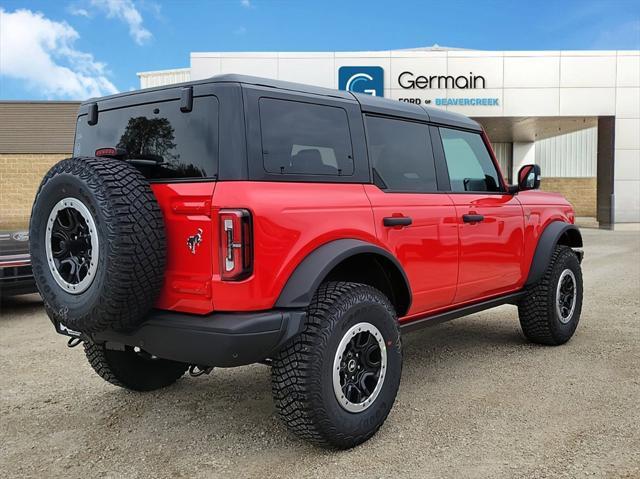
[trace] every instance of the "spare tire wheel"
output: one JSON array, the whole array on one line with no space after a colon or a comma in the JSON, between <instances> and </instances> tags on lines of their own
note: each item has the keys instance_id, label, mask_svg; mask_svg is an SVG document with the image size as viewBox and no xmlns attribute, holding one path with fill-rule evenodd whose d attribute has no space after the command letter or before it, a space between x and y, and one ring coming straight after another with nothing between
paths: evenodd
<instances>
[{"instance_id":1,"label":"spare tire wheel","mask_svg":"<svg viewBox=\"0 0 640 479\"><path fill-rule=\"evenodd\" d=\"M48 314L54 320L73 330L89 333L101 332L108 329L125 330L139 325L158 297L163 281L166 258L166 241L162 213L148 182L137 169L123 161L109 158L70 158L62 161L53 166L43 179L35 199L30 220L30 251L34 276Z\"/></svg>"}]
</instances>

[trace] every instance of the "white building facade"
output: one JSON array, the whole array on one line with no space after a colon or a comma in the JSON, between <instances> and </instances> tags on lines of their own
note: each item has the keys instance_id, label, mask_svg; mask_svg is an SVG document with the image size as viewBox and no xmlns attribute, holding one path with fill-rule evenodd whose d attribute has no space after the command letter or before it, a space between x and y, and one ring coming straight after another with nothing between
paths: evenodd
<instances>
[{"instance_id":1,"label":"white building facade","mask_svg":"<svg viewBox=\"0 0 640 479\"><path fill-rule=\"evenodd\" d=\"M483 124L493 142L505 175L513 176L521 164L539 162L543 168L543 177L568 180L553 183L571 199L573 193L578 203L584 195L583 185L593 185L593 216L586 205L584 215L597 217L603 227L626 223L640 223L640 51L479 51L431 47L406 50L366 52L192 52L189 68L153 72L139 73L142 88L199 79L223 73L238 73L303 83L338 89L347 89L459 112L474 118Z\"/></svg>"}]
</instances>

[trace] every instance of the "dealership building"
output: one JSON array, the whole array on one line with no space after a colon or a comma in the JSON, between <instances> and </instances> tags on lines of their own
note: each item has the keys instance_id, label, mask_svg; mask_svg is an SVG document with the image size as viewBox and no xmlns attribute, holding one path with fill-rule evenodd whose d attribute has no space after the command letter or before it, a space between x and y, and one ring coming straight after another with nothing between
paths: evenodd
<instances>
[{"instance_id":1,"label":"dealership building","mask_svg":"<svg viewBox=\"0 0 640 479\"><path fill-rule=\"evenodd\" d=\"M617 229L640 229L640 51L481 51L435 47L373 52L280 52L242 53L200 52L190 54L190 68L138 73L142 88L199 80L221 73L240 73L360 92L459 112L475 118L487 131L505 176L511 181L521 164L535 163L542 165L542 189L560 192L572 202L582 223ZM73 135L79 102L0 101L0 231L26 229L33 198L43 175L54 163L72 154Z\"/></svg>"},{"instance_id":2,"label":"dealership building","mask_svg":"<svg viewBox=\"0 0 640 479\"><path fill-rule=\"evenodd\" d=\"M601 227L624 228L626 223L640 223L640 51L477 51L434 46L404 50L360 52L191 52L189 68L138 73L142 88L203 79L221 73L238 73L365 93L459 112L472 117L482 124L490 137L505 176L512 179L521 165L534 162L541 165L544 189L561 192L574 204L579 216L596 218Z\"/></svg>"}]
</instances>

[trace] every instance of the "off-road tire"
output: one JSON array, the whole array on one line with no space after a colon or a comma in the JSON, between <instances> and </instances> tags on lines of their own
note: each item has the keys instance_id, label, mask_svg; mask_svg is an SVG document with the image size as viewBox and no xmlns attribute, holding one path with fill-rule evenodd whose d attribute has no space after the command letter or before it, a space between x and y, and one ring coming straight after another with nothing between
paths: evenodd
<instances>
[{"instance_id":1,"label":"off-road tire","mask_svg":"<svg viewBox=\"0 0 640 479\"><path fill-rule=\"evenodd\" d=\"M528 287L518 306L519 318L524 335L532 342L547 345L560 345L566 343L573 335L578 325L582 308L583 290L582 274L579 260L574 251L568 246L559 245L555 248L551 260L543 277L537 284ZM576 299L575 308L570 319L566 324L561 321L556 309L556 291L561 274L568 268L574 275L576 283Z\"/></svg>"},{"instance_id":2,"label":"off-road tire","mask_svg":"<svg viewBox=\"0 0 640 479\"><path fill-rule=\"evenodd\" d=\"M164 278L166 251L165 228L161 211L148 182L136 168L123 161L109 158L70 158L53 165L42 181L33 206L30 224L30 249L34 276L48 315L73 330L92 334L109 329L122 330L133 328L141 322L158 297ZM61 287L54 277L47 262L46 232L49 216L56 204L67 197L77 199L88 209L95 223L99 241L97 268L89 288L79 294L72 294Z\"/></svg>"},{"instance_id":3,"label":"off-road tire","mask_svg":"<svg viewBox=\"0 0 640 479\"><path fill-rule=\"evenodd\" d=\"M89 363L98 375L111 384L134 391L151 391L169 386L182 377L189 365L182 363L164 359L152 358L142 352L138 353L128 346L123 351L107 349L105 345L84 341L84 350Z\"/></svg>"},{"instance_id":4,"label":"off-road tire","mask_svg":"<svg viewBox=\"0 0 640 479\"><path fill-rule=\"evenodd\" d=\"M362 284L343 282L329 282L320 286L307 310L307 316L302 333L291 340L275 357L272 364L272 392L278 414L291 431L301 438L323 447L345 449L353 447L371 438L385 421L394 403L400 381L402 365L401 341L395 310L385 295L376 289ZM386 345L387 363L386 373L380 392L367 409L357 413L347 412L339 403L333 388L332 375L335 355L340 342L349 328L363 321L373 324L380 332Z\"/></svg>"}]
</instances>

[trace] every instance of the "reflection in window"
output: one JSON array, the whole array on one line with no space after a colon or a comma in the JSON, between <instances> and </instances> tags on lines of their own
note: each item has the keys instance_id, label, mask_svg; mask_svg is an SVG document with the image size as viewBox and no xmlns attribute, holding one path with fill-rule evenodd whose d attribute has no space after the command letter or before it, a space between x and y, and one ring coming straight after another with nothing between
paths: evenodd
<instances>
[{"instance_id":1,"label":"reflection in window","mask_svg":"<svg viewBox=\"0 0 640 479\"><path fill-rule=\"evenodd\" d=\"M176 145L175 141L174 129L167 118L156 118L137 117L129 119L127 126L116 147L125 150L130 158L155 160L160 163L172 161L179 158L179 155L175 153Z\"/></svg>"}]
</instances>

